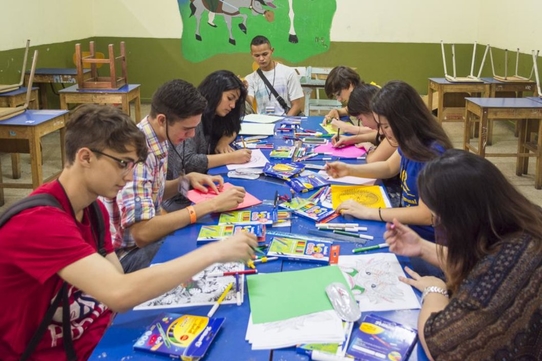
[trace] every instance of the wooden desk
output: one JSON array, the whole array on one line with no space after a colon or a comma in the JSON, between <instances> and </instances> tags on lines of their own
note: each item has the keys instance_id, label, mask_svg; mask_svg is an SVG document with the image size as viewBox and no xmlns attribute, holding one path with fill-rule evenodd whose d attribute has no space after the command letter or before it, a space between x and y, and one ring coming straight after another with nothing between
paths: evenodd
<instances>
[{"instance_id":1,"label":"wooden desk","mask_svg":"<svg viewBox=\"0 0 542 361\"><path fill-rule=\"evenodd\" d=\"M118 89L79 89L77 85L75 85L59 91L60 99L60 108L68 110L68 104L94 103L99 104L122 104L122 109L126 114L130 115L130 104L133 100L135 108L135 122L138 123L141 119L140 85L141 84L128 84Z\"/></svg>"},{"instance_id":2,"label":"wooden desk","mask_svg":"<svg viewBox=\"0 0 542 361\"><path fill-rule=\"evenodd\" d=\"M429 78L428 85L428 107L431 112L433 108L433 95L435 92L438 96L437 113L437 120L441 123L444 121L463 121L464 107L446 107L444 102L445 94L452 93L468 93L472 96L476 96L473 94L479 94L483 97L490 97L491 93L490 86L488 83L481 82L477 83L468 83L450 82L443 78Z\"/></svg>"},{"instance_id":3,"label":"wooden desk","mask_svg":"<svg viewBox=\"0 0 542 361\"><path fill-rule=\"evenodd\" d=\"M304 114L309 117L311 108L318 110L326 110L336 108L338 108L342 106L340 102L336 100L330 99L311 99L311 97L313 90L319 91L319 89L323 89L325 85L325 80L321 79L315 79L305 76L300 77L300 82L303 89L305 99L304 110Z\"/></svg>"},{"instance_id":4,"label":"wooden desk","mask_svg":"<svg viewBox=\"0 0 542 361\"><path fill-rule=\"evenodd\" d=\"M26 97L27 87L21 87L18 89L10 92L0 93L0 107L15 107L24 105L26 101ZM11 157L12 159L12 175L14 179L19 179L21 176L20 158L18 153L12 153ZM31 93L31 99L29 105L29 109L39 109L38 87L33 87Z\"/></svg>"},{"instance_id":5,"label":"wooden desk","mask_svg":"<svg viewBox=\"0 0 542 361\"><path fill-rule=\"evenodd\" d=\"M466 102L465 119L464 140L463 145L465 150L473 152L483 157L489 156L494 157L516 157L516 174L520 176L527 173L528 169L528 157L532 156L536 157L535 182L535 189L542 189L542 121L542 102L538 102L527 98L473 98L467 97ZM486 147L489 128L488 122L500 119L512 120L518 122L518 147L516 153L486 153ZM470 136L473 124L478 121L479 132L478 145L470 144ZM538 136L537 143L529 142L527 128L536 126ZM533 120L537 120L535 124Z\"/></svg>"},{"instance_id":6,"label":"wooden desk","mask_svg":"<svg viewBox=\"0 0 542 361\"><path fill-rule=\"evenodd\" d=\"M491 77L486 78L482 78L482 80L490 85L490 98L498 97L502 98L507 97L513 97L520 98L524 96L523 92L529 92L533 93L533 95L537 96L537 89L536 82L530 80L518 82L507 82L499 81ZM492 145L492 135L493 123L490 121L488 131L488 145ZM517 127L516 127L514 136L518 136L518 131ZM512 93L514 94L512 96L506 95Z\"/></svg>"},{"instance_id":7,"label":"wooden desk","mask_svg":"<svg viewBox=\"0 0 542 361\"><path fill-rule=\"evenodd\" d=\"M23 113L14 117L0 122L0 151L11 153L30 153L31 163L32 183L6 183L3 181L0 166L0 205L4 205L4 188L24 188L35 189L44 182L57 176L56 174L44 181L43 177L41 160L42 158L40 140L43 136L60 129L60 147L62 163L61 168L64 163L64 146L65 124L67 120L68 112L63 110L28 110Z\"/></svg>"},{"instance_id":8,"label":"wooden desk","mask_svg":"<svg viewBox=\"0 0 542 361\"><path fill-rule=\"evenodd\" d=\"M57 83L68 84L77 84L77 68L37 68L35 72L33 83L38 85L40 94L40 103L43 108L47 109L47 84ZM89 79L91 75L90 69L84 69L84 79ZM28 80L30 71L26 71L25 76L25 85L28 84Z\"/></svg>"}]
</instances>

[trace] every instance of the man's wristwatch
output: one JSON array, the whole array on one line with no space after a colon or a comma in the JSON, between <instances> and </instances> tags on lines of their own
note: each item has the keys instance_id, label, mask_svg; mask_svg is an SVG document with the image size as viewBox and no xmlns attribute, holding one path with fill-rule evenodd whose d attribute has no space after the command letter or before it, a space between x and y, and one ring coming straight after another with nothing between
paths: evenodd
<instances>
[{"instance_id":1,"label":"man's wristwatch","mask_svg":"<svg viewBox=\"0 0 542 361\"><path fill-rule=\"evenodd\" d=\"M442 295L446 297L447 299L449 296L448 292L447 290L437 286L429 286L425 288L422 294L421 301L422 305L423 304L425 297L430 293L437 293Z\"/></svg>"}]
</instances>

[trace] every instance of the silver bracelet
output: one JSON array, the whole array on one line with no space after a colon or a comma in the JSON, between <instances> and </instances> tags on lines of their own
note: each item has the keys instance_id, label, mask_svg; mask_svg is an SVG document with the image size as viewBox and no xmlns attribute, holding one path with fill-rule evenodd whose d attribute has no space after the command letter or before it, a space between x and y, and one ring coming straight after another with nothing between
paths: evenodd
<instances>
[{"instance_id":1,"label":"silver bracelet","mask_svg":"<svg viewBox=\"0 0 542 361\"><path fill-rule=\"evenodd\" d=\"M437 286L429 286L425 288L422 294L421 301L422 305L423 304L426 296L430 293L437 293L442 295L446 297L447 298L449 298L449 295L447 290Z\"/></svg>"}]
</instances>

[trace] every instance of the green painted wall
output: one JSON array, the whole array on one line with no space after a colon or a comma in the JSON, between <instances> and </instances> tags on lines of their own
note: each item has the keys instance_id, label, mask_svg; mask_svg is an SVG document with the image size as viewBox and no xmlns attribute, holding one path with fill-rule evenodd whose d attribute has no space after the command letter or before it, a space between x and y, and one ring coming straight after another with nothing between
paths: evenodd
<instances>
[{"instance_id":1,"label":"green painted wall","mask_svg":"<svg viewBox=\"0 0 542 361\"><path fill-rule=\"evenodd\" d=\"M427 77L443 77L440 44L412 43L376 43L332 42L328 53L314 56L300 63L283 63L293 66L311 66L332 67L338 65L347 65L356 68L363 79L381 84L393 79L401 79L413 85L420 94L427 94ZM127 50L129 82L142 84L142 101L149 101L155 89L165 81L175 78L182 78L197 85L210 72L220 69L228 69L243 77L251 72L252 61L248 48L246 54L225 54L197 63L189 62L181 57L180 40L175 39L97 37L92 39L96 41L97 51L106 52L108 43L114 44L117 55L120 41L125 40ZM62 43L51 44L30 48L39 50L38 67L74 67L72 60L76 42L80 42L86 51L90 38ZM18 82L24 49L16 49L0 52L0 84L8 84ZM470 70L471 45L456 45L457 74L461 76L467 75ZM530 75L532 63L530 55L520 54L520 75ZM504 52L500 49L493 49L496 70L499 75L504 74ZM509 75L514 74L515 54L509 53ZM489 55L482 76L492 76ZM58 106L58 98L49 90L50 107ZM481 60L484 49L480 46L477 53L477 65ZM107 70L102 68L99 75L107 75ZM451 74L451 59L447 69ZM57 84L56 89L62 87Z\"/></svg>"}]
</instances>

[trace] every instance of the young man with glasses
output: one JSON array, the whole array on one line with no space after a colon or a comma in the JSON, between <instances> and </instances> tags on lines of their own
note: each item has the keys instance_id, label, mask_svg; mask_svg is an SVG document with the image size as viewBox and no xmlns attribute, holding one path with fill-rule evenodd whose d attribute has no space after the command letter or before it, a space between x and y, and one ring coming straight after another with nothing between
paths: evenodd
<instances>
[{"instance_id":1,"label":"young man with glasses","mask_svg":"<svg viewBox=\"0 0 542 361\"><path fill-rule=\"evenodd\" d=\"M153 96L150 113L138 125L144 135L149 154L145 162L137 164L133 170L133 180L127 183L114 199L103 199L109 212L112 226L112 236L115 249L125 272L132 272L148 266L161 245L163 237L178 229L195 222L198 218L213 212L219 212L235 208L244 199L245 191L242 187L237 187L221 192L223 181L221 176L211 176L194 172L182 176L173 180L166 180L168 156L181 157L176 152L168 155L169 143L174 147L189 138L194 137L196 128L201 120L201 116L206 106L206 100L191 83L181 80L172 80L162 85ZM210 200L168 213L162 211L162 202L187 190L190 186L205 192L216 192L218 196Z\"/></svg>"},{"instance_id":2,"label":"young man with glasses","mask_svg":"<svg viewBox=\"0 0 542 361\"><path fill-rule=\"evenodd\" d=\"M89 104L78 107L66 124L65 145L66 163L58 179L37 188L31 195L51 195L59 207L40 205L17 212L0 229L0 246L3 252L0 262L0 307L3 311L0 321L0 359L5 360L66 360L68 355L73 355L72 359L87 360L111 321L114 312L123 311L158 296L184 282L213 263L250 259L257 244L255 236L244 233L235 236L224 242L217 242L201 247L185 256L164 263L159 267L151 267L126 276L112 247L108 214L102 203L96 200L98 196L114 197L132 177L134 165L147 159L147 148L144 135L129 117L117 108Z\"/></svg>"}]
</instances>

